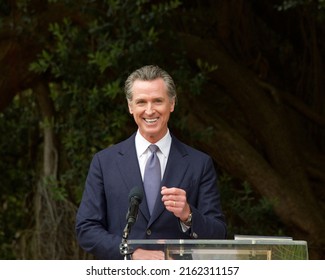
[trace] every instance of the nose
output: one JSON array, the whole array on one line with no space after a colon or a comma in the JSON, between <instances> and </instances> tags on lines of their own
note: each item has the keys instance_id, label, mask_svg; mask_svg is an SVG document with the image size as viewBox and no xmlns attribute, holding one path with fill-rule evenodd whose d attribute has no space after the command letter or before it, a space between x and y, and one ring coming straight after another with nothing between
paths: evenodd
<instances>
[{"instance_id":1,"label":"nose","mask_svg":"<svg viewBox=\"0 0 325 280\"><path fill-rule=\"evenodd\" d=\"M148 114L149 115L154 113L154 107L152 103L150 102L148 102L146 108L146 114Z\"/></svg>"}]
</instances>

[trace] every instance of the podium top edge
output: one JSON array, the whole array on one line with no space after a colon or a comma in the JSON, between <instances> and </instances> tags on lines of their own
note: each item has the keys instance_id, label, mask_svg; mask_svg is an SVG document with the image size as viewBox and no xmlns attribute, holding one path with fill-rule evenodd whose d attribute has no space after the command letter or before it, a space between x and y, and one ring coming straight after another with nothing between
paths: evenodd
<instances>
[{"instance_id":1,"label":"podium top edge","mask_svg":"<svg viewBox=\"0 0 325 280\"><path fill-rule=\"evenodd\" d=\"M302 240L274 239L269 238L265 239L252 239L232 240L224 239L220 240L214 239L132 239L128 240L128 244L158 244L165 245L163 244L170 245L191 245L195 244L218 245L246 245L244 244L250 245L254 244L269 245L302 245L307 246L307 241Z\"/></svg>"}]
</instances>

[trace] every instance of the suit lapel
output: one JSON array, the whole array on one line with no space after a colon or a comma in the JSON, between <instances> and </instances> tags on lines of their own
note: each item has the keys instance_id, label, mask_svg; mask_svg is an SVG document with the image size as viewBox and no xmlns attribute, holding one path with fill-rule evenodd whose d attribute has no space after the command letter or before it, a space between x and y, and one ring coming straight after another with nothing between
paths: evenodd
<instances>
[{"instance_id":1,"label":"suit lapel","mask_svg":"<svg viewBox=\"0 0 325 280\"><path fill-rule=\"evenodd\" d=\"M124 180L128 193L129 193L132 188L136 187L140 187L144 193L142 202L139 207L139 211L141 211L145 218L148 220L150 219L150 215L148 209L146 198L144 191L143 184L136 152L135 145L135 134L134 134L122 144L119 151L119 155L117 161L118 168L122 178Z\"/></svg>"}]
</instances>

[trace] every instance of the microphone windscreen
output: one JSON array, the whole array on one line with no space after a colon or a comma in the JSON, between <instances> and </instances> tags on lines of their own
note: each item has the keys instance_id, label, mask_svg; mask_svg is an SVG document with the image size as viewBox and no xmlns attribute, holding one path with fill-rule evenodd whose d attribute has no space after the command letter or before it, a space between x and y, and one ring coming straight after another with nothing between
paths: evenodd
<instances>
[{"instance_id":1,"label":"microphone windscreen","mask_svg":"<svg viewBox=\"0 0 325 280\"><path fill-rule=\"evenodd\" d=\"M139 202L140 204L143 198L143 193L142 188L138 187L133 187L135 188L132 188L129 194L129 200L130 202L132 198L133 198L137 199Z\"/></svg>"}]
</instances>

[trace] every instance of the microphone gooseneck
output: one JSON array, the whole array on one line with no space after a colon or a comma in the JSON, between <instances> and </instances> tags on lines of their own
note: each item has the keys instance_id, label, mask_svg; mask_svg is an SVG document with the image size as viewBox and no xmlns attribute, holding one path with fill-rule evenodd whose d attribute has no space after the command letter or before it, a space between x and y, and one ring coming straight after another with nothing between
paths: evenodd
<instances>
[{"instance_id":1,"label":"microphone gooseneck","mask_svg":"<svg viewBox=\"0 0 325 280\"><path fill-rule=\"evenodd\" d=\"M129 258L130 258L131 254L132 254L132 250L129 248L127 240L132 227L136 221L138 214L138 212L139 206L142 201L143 197L143 193L142 188L138 187L135 187L130 191L129 196L129 208L126 217L126 224L125 228L123 232L122 241L120 245L120 252L124 257L125 260Z\"/></svg>"}]
</instances>

